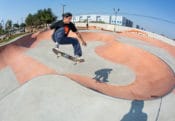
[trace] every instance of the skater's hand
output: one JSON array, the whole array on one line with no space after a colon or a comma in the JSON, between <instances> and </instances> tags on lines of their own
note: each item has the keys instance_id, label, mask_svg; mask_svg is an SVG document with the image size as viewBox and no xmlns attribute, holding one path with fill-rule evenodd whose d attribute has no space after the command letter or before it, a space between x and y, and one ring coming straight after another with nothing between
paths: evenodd
<instances>
[{"instance_id":1,"label":"skater's hand","mask_svg":"<svg viewBox=\"0 0 175 121\"><path fill-rule=\"evenodd\" d=\"M31 35L33 36L30 37L34 38L38 38L37 37L40 33L40 31L37 32Z\"/></svg>"},{"instance_id":2,"label":"skater's hand","mask_svg":"<svg viewBox=\"0 0 175 121\"><path fill-rule=\"evenodd\" d=\"M87 46L87 44L84 40L82 43L83 46Z\"/></svg>"},{"instance_id":3,"label":"skater's hand","mask_svg":"<svg viewBox=\"0 0 175 121\"><path fill-rule=\"evenodd\" d=\"M76 32L76 33L78 37L81 41L83 46L87 46L87 44L84 40L79 32Z\"/></svg>"}]
</instances>

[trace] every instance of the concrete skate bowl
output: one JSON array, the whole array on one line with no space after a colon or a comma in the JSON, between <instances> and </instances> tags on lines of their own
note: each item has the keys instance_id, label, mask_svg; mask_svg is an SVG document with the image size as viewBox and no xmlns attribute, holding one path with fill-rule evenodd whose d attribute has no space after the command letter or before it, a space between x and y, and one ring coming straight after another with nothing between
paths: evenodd
<instances>
[{"instance_id":1,"label":"concrete skate bowl","mask_svg":"<svg viewBox=\"0 0 175 121\"><path fill-rule=\"evenodd\" d=\"M37 76L39 76L47 74L52 74L56 72L31 57L28 56L24 53L30 49L34 48L37 43L39 43L45 36L43 35L42 34L42 39L40 38L41 36L35 37L38 34L31 34L24 37L23 37L16 41L2 47L0 47L0 71L7 67L10 67L15 75L16 75L16 78L19 82L21 84L25 83L25 82L34 78Z\"/></svg>"},{"instance_id":2,"label":"concrete skate bowl","mask_svg":"<svg viewBox=\"0 0 175 121\"><path fill-rule=\"evenodd\" d=\"M77 75L66 75L79 83L89 88L91 88L98 91L111 96L116 97L128 99L149 99L159 97L164 95L171 91L174 87L175 83L175 79L174 74L170 67L162 60L154 55L141 49L119 42L116 40L116 36L108 34L102 33L96 33L84 32L82 34L86 41L98 40L107 43L103 46L100 46L96 48L96 53L100 56L110 61L115 63L119 63L127 66L133 70L135 70L134 71L136 75L136 80L132 83L125 86L110 85L108 84L103 83L99 83L92 79L88 77Z\"/></svg>"},{"instance_id":3,"label":"concrete skate bowl","mask_svg":"<svg viewBox=\"0 0 175 121\"><path fill-rule=\"evenodd\" d=\"M128 67L135 72L136 78L133 82L127 85L123 86L98 82L90 77L86 76L86 74L82 75L74 73L67 73L61 74L75 81L84 86L102 93L110 96L118 98L131 99L136 99L140 100L157 98L167 94L174 88L175 84L175 79L174 74L170 67L164 61L152 54L142 49L126 44L117 41L117 36L108 32L82 32L83 38L89 43L95 41L99 41L104 43L104 44L94 49L97 55L112 63L120 64L124 65ZM37 60L25 54L25 51L35 48L37 44L44 40L48 40L51 41L51 37L52 31L45 31L47 32L33 34L34 39L32 39L31 35L23 38L17 41L5 46L0 48L0 57L2 58L0 61L0 70L7 66L11 68L15 74L18 81L22 84L29 80L30 80L38 76L52 74L59 74L55 70L43 64Z\"/></svg>"}]
</instances>

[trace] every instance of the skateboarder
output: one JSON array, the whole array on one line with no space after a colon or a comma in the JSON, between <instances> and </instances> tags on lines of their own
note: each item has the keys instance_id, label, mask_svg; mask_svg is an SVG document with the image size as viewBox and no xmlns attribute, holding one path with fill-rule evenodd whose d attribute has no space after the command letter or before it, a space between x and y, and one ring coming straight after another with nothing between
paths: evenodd
<instances>
[{"instance_id":1,"label":"skateboarder","mask_svg":"<svg viewBox=\"0 0 175 121\"><path fill-rule=\"evenodd\" d=\"M56 49L59 49L59 45L66 44L72 44L72 45L74 49L74 54L76 58L77 56L77 59L80 59L82 55L82 50L79 42L77 38L69 37L68 36L68 35L70 31L75 32L78 37L78 39L79 37L82 43L82 45L86 46L87 45L85 41L83 39L81 35L77 30L77 29L73 23L71 22L72 18L72 14L70 13L65 13L62 15L63 19L54 23L50 25L50 29L54 29L54 32L52 36L53 41L56 43Z\"/></svg>"}]
</instances>

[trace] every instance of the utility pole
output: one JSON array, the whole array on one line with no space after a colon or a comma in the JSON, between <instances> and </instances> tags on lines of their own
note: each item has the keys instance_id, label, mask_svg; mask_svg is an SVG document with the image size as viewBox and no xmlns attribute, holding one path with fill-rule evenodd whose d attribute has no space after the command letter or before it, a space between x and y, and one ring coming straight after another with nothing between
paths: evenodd
<instances>
[{"instance_id":1,"label":"utility pole","mask_svg":"<svg viewBox=\"0 0 175 121\"><path fill-rule=\"evenodd\" d=\"M115 19L114 32L116 31L117 18L117 15L120 10L118 7L117 11L114 7L114 10L113 8Z\"/></svg>"},{"instance_id":2,"label":"utility pole","mask_svg":"<svg viewBox=\"0 0 175 121\"><path fill-rule=\"evenodd\" d=\"M62 6L62 14L64 14L64 10L66 5L64 3Z\"/></svg>"}]
</instances>

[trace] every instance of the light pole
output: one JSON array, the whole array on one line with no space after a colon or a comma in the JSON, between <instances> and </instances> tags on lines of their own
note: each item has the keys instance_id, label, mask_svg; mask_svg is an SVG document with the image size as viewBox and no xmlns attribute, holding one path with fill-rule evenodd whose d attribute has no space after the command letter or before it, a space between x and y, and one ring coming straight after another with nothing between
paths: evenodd
<instances>
[{"instance_id":1,"label":"light pole","mask_svg":"<svg viewBox=\"0 0 175 121\"><path fill-rule=\"evenodd\" d=\"M86 26L87 30L89 27L89 17L87 17L87 21Z\"/></svg>"},{"instance_id":2,"label":"light pole","mask_svg":"<svg viewBox=\"0 0 175 121\"><path fill-rule=\"evenodd\" d=\"M62 12L64 15L64 10L66 5L64 3L62 6Z\"/></svg>"},{"instance_id":3,"label":"light pole","mask_svg":"<svg viewBox=\"0 0 175 121\"><path fill-rule=\"evenodd\" d=\"M118 7L117 11L114 7L114 10L113 8L115 19L114 32L116 31L117 18L117 15L120 10Z\"/></svg>"}]
</instances>

